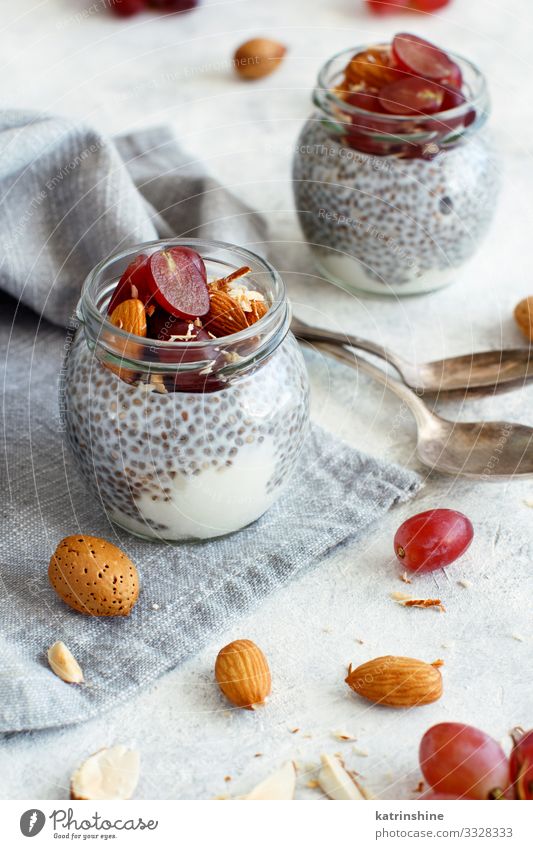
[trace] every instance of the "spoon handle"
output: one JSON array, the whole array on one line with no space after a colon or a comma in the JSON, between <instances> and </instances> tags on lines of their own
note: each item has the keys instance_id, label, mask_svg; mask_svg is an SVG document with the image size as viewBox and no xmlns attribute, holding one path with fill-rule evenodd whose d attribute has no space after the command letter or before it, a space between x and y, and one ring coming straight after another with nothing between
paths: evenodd
<instances>
[{"instance_id":1,"label":"spoon handle","mask_svg":"<svg viewBox=\"0 0 533 849\"><path fill-rule=\"evenodd\" d=\"M355 335L340 333L327 329L314 327L293 316L291 323L291 329L294 335L304 341L312 341L328 343L333 343L339 346L344 346L349 345L373 354L384 360L398 370L401 370L402 360L392 352L379 344Z\"/></svg>"},{"instance_id":2,"label":"spoon handle","mask_svg":"<svg viewBox=\"0 0 533 849\"><path fill-rule=\"evenodd\" d=\"M339 346L320 342L313 346L321 350L353 368L358 368L382 384L394 393L406 404L413 414L418 424L427 426L429 422L434 422L436 415L429 410L426 405L415 392L399 381L391 377L364 358L357 356L352 352Z\"/></svg>"}]
</instances>

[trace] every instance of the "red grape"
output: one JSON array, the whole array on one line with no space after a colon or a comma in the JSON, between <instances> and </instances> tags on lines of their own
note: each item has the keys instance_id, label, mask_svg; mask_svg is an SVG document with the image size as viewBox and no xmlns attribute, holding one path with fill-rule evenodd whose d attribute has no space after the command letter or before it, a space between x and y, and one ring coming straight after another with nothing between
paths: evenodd
<instances>
[{"instance_id":1,"label":"red grape","mask_svg":"<svg viewBox=\"0 0 533 849\"><path fill-rule=\"evenodd\" d=\"M533 730L523 734L516 739L510 758L510 768L511 776L515 798L521 800L533 800Z\"/></svg>"},{"instance_id":2,"label":"red grape","mask_svg":"<svg viewBox=\"0 0 533 849\"><path fill-rule=\"evenodd\" d=\"M509 782L509 764L506 756L499 743L483 732L473 727L460 723L441 723L430 728L424 735L420 745L419 756L421 769L425 779L436 792L477 799L502 798L508 788Z\"/></svg>"},{"instance_id":3,"label":"red grape","mask_svg":"<svg viewBox=\"0 0 533 849\"><path fill-rule=\"evenodd\" d=\"M463 554L472 542L474 531L471 521L460 512L448 509L435 509L420 513L406 520L398 529L394 538L394 550L402 565L411 571L428 572L449 565Z\"/></svg>"},{"instance_id":4,"label":"red grape","mask_svg":"<svg viewBox=\"0 0 533 849\"><path fill-rule=\"evenodd\" d=\"M108 308L108 313L111 314L116 307L123 301L137 296L146 306L151 296L152 292L147 272L147 266L148 256L145 254L139 254L128 266L122 275L112 295ZM136 292L131 289L135 286Z\"/></svg>"},{"instance_id":5,"label":"red grape","mask_svg":"<svg viewBox=\"0 0 533 849\"><path fill-rule=\"evenodd\" d=\"M435 11L447 5L451 0L367 0L368 6L374 13L383 15L395 13L399 10L430 12Z\"/></svg>"},{"instance_id":6,"label":"red grape","mask_svg":"<svg viewBox=\"0 0 533 849\"><path fill-rule=\"evenodd\" d=\"M203 316L209 311L210 303L206 279L205 267L201 258L190 249L179 247L175 247L156 252L149 258L149 268L154 285L154 295L157 302L169 313L187 319Z\"/></svg>"},{"instance_id":7,"label":"red grape","mask_svg":"<svg viewBox=\"0 0 533 849\"><path fill-rule=\"evenodd\" d=\"M444 98L444 89L440 86L426 80L415 77L407 77L390 84L381 89L379 99L383 109L392 114L401 115L410 115L433 114L441 110Z\"/></svg>"},{"instance_id":8,"label":"red grape","mask_svg":"<svg viewBox=\"0 0 533 849\"><path fill-rule=\"evenodd\" d=\"M136 14L142 11L146 5L145 0L111 0L111 7L114 13L119 16L128 17Z\"/></svg>"},{"instance_id":9,"label":"red grape","mask_svg":"<svg viewBox=\"0 0 533 849\"><path fill-rule=\"evenodd\" d=\"M470 797L444 793L427 792L418 798L423 801L432 800L464 800Z\"/></svg>"},{"instance_id":10,"label":"red grape","mask_svg":"<svg viewBox=\"0 0 533 849\"><path fill-rule=\"evenodd\" d=\"M462 76L459 66L443 51L429 42L417 36L406 33L400 33L394 37L392 47L394 57L400 69L422 78L442 83L449 83L459 88L462 82Z\"/></svg>"}]
</instances>

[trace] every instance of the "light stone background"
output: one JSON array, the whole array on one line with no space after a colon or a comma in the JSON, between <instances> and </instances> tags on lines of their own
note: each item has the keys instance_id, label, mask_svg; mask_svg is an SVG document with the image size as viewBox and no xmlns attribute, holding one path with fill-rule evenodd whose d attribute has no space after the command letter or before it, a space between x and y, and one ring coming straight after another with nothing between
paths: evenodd
<instances>
[{"instance_id":1,"label":"light stone background","mask_svg":"<svg viewBox=\"0 0 533 849\"><path fill-rule=\"evenodd\" d=\"M1 0L1 45L0 106L33 107L79 116L112 134L170 121L185 147L204 161L211 172L268 215L274 237L284 242L282 264L298 314L375 338L416 361L523 342L512 321L513 304L533 291L533 170L531 166L533 9L530 0L457 0L439 17L374 19L363 13L360 0L209 0L198 13L176 17L146 15L123 22L88 0ZM140 748L143 772L137 795L143 798L203 798L242 793L289 758L301 765L297 797L320 798L320 794L305 787L322 752L343 751L347 764L360 772L369 790L384 798L413 798L418 781L417 750L422 733L437 721L463 721L477 726L503 740L514 725L532 725L531 662L531 574L533 555L532 481L478 484L432 475L417 503L395 511L360 544L340 553L268 600L244 620L232 625L205 650L131 702L98 719L65 730L6 736L0 750L0 796L11 798L66 798L69 774L82 759L100 747L120 742ZM333 53L350 45L387 37L399 29L411 29L472 58L486 71L494 100L493 128L505 156L504 189L490 236L458 284L440 293L398 301L348 296L320 279L312 269L295 220L289 176L296 135L310 108L309 94L319 65ZM310 360L315 418L357 446L416 468L413 422L394 397L364 377L353 377L352 392L340 394L325 361ZM473 519L477 535L470 551L457 566L417 579L411 589L402 584L391 552L393 531L408 514L439 505L461 509ZM343 681L347 665L389 653L444 660L444 696L436 705L401 712L369 706L350 693ZM213 682L213 662L219 647L242 635L261 644L273 669L274 689L268 707L255 713L228 710ZM279 73L255 85L234 78L229 62L233 49L246 38L263 33L281 40L291 49ZM466 420L484 416L533 423L533 387L492 398L438 404L440 412ZM442 597L448 612L405 610L390 599L390 592L412 590L418 596ZM332 736L338 731L354 734L365 758Z\"/></svg>"}]
</instances>

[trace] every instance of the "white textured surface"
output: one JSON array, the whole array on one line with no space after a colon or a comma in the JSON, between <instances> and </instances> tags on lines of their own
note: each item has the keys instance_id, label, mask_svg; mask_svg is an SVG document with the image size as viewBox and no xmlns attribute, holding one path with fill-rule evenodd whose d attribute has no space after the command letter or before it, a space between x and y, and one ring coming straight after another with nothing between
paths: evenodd
<instances>
[{"instance_id":1,"label":"white textured surface","mask_svg":"<svg viewBox=\"0 0 533 849\"><path fill-rule=\"evenodd\" d=\"M283 268L297 310L304 316L372 336L416 360L523 342L512 321L512 308L518 299L532 292L533 173L530 152L533 101L529 95L533 15L530 0L457 0L439 18L375 19L362 14L358 0L212 0L200 11L185 17L142 16L123 23L88 1L2 2L1 103L79 115L112 134L163 121L173 123L182 143L244 198L270 216L274 237L285 243ZM343 751L349 766L358 770L371 791L385 798L411 797L418 782L417 749L422 732L436 721L469 721L502 739L514 725L532 725L530 579L533 556L533 511L524 501L533 497L533 481L481 485L433 476L415 505L395 512L357 548L347 549L269 600L196 657L129 704L87 724L61 731L9 736L0 755L0 796L11 798L66 798L69 774L85 756L104 745L130 743L141 751L142 776L137 795L147 798L209 798L221 793L243 793L290 757L302 766L297 796L318 796L304 787L322 751ZM493 126L506 157L504 190L490 237L461 280L447 291L398 302L348 296L317 278L310 264L294 218L289 180L291 157L298 129L309 110L309 92L320 64L334 51L408 27L473 58L487 73L494 100ZM393 398L361 376L348 399L337 394L326 362L312 360L315 417L358 446L414 467L414 426ZM473 547L457 566L416 580L412 588L400 583L390 544L395 528L408 513L436 506L456 507L471 516L477 532ZM405 712L367 706L343 684L346 666L385 653L444 659L445 694L437 704ZM229 711L213 683L213 661L220 646L241 635L260 643L271 663L275 688L267 708L256 713ZM263 32L290 44L290 54L279 73L257 84L243 84L233 77L228 59L237 43ZM438 405L445 414L465 419L485 416L533 423L533 387L497 397ZM448 612L403 609L388 597L395 590L442 597ZM336 730L354 734L365 759L331 736Z\"/></svg>"}]
</instances>

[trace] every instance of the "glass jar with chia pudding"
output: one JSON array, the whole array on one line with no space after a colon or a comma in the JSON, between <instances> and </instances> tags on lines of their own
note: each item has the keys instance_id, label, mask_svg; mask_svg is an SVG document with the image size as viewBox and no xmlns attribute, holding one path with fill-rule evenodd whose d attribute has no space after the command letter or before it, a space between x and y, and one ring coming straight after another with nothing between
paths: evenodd
<instances>
[{"instance_id":1,"label":"glass jar with chia pudding","mask_svg":"<svg viewBox=\"0 0 533 849\"><path fill-rule=\"evenodd\" d=\"M401 32L390 44L369 45L337 54L321 69L313 98L317 109L301 131L295 154L293 172L295 200L299 221L318 266L328 279L349 291L361 290L381 294L396 295L430 292L455 280L463 264L473 255L490 225L499 190L499 161L485 126L489 113L489 98L484 75L469 61L439 49L419 37Z\"/></svg>"},{"instance_id":2,"label":"glass jar with chia pudding","mask_svg":"<svg viewBox=\"0 0 533 849\"><path fill-rule=\"evenodd\" d=\"M205 539L234 532L256 520L278 499L296 464L308 425L308 380L299 347L289 330L290 308L282 278L268 262L245 249L218 242L172 240L141 245L115 255L96 266L85 283L78 308L80 323L65 359L60 399L66 436L82 474L95 491L111 521L140 537L170 541Z\"/></svg>"}]
</instances>

